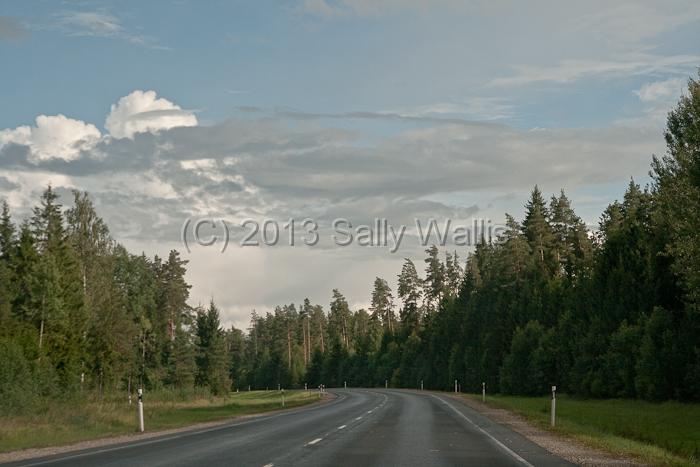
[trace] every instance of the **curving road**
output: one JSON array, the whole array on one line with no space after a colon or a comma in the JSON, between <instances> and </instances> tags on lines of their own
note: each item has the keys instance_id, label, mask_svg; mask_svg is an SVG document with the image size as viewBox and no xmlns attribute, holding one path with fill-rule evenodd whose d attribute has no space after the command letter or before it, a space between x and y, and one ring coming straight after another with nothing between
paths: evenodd
<instances>
[{"instance_id":1,"label":"curving road","mask_svg":"<svg viewBox=\"0 0 700 467\"><path fill-rule=\"evenodd\" d=\"M19 462L11 465L92 466L273 466L519 466L556 466L571 465L509 429L497 424L458 401L443 394L427 392L375 389L334 389L335 400L316 406L296 409L201 430L185 432L146 440Z\"/></svg>"}]
</instances>

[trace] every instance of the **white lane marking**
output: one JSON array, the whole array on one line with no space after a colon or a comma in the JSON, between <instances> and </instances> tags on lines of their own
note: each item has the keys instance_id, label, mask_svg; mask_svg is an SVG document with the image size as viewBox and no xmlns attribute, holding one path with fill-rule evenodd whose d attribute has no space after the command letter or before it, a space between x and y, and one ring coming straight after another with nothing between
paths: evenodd
<instances>
[{"instance_id":1,"label":"white lane marking","mask_svg":"<svg viewBox=\"0 0 700 467\"><path fill-rule=\"evenodd\" d=\"M355 420L360 420L364 417L360 416L358 417L356 417Z\"/></svg>"},{"instance_id":2,"label":"white lane marking","mask_svg":"<svg viewBox=\"0 0 700 467\"><path fill-rule=\"evenodd\" d=\"M343 425L339 427L338 426L338 430L342 430L342 429L346 428L347 425Z\"/></svg>"},{"instance_id":3,"label":"white lane marking","mask_svg":"<svg viewBox=\"0 0 700 467\"><path fill-rule=\"evenodd\" d=\"M130 442L126 444L109 447L102 449L64 456L57 459L40 460L27 464L23 464L23 467L31 467L90 456L147 445L155 444L166 441L183 438L194 435L228 429L266 421L273 419L295 415L301 412L314 412L318 410L322 410L330 406L337 405L348 397L342 394L338 394L336 399L324 404L309 408L302 406L298 410L292 409L289 411L271 415L260 414L252 416L256 418L240 422L226 423L215 427L197 430L191 430L171 436L165 435L158 435L154 431L154 438L142 441Z\"/></svg>"},{"instance_id":4,"label":"white lane marking","mask_svg":"<svg viewBox=\"0 0 700 467\"><path fill-rule=\"evenodd\" d=\"M323 439L321 438L317 438L307 443L307 445L313 445L321 441Z\"/></svg>"},{"instance_id":5,"label":"white lane marking","mask_svg":"<svg viewBox=\"0 0 700 467\"><path fill-rule=\"evenodd\" d=\"M370 414L374 411L372 410L370 410L366 412L369 414Z\"/></svg>"},{"instance_id":6,"label":"white lane marking","mask_svg":"<svg viewBox=\"0 0 700 467\"><path fill-rule=\"evenodd\" d=\"M481 432L487 436L499 446L503 450L508 454L518 461L525 465L529 467L535 467L515 452L509 448L489 433L472 421L472 420L446 401L439 397L434 395L431 395L435 398L439 400L451 409L458 415L466 420L475 427Z\"/></svg>"},{"instance_id":7,"label":"white lane marking","mask_svg":"<svg viewBox=\"0 0 700 467\"><path fill-rule=\"evenodd\" d=\"M273 467L274 465L275 464L269 463L263 466L264 467Z\"/></svg>"}]
</instances>

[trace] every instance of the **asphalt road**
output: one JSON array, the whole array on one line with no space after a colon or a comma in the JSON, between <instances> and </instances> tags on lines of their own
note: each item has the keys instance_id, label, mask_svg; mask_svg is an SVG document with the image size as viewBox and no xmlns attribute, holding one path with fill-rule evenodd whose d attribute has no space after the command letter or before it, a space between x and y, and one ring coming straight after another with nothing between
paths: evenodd
<instances>
[{"instance_id":1,"label":"asphalt road","mask_svg":"<svg viewBox=\"0 0 700 467\"><path fill-rule=\"evenodd\" d=\"M186 432L140 441L24 461L9 465L93 466L310 466L558 466L571 464L553 455L509 429L495 423L459 402L445 395L427 392L375 389L334 389L335 399L324 404L282 412L197 431Z\"/></svg>"}]
</instances>

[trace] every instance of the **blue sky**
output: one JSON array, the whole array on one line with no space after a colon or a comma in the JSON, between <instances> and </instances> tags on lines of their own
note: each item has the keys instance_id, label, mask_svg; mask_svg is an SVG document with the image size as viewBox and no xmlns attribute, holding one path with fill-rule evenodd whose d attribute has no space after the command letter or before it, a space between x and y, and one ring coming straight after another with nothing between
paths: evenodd
<instances>
[{"instance_id":1,"label":"blue sky","mask_svg":"<svg viewBox=\"0 0 700 467\"><path fill-rule=\"evenodd\" d=\"M467 220L471 216L501 220L505 211L520 217L528 191L536 182L549 194L565 187L581 217L594 224L605 205L621 195L631 176L646 183L651 153L663 153L663 120L700 64L700 4L694 1L552 2L420 0L322 0L233 2L67 1L5 1L0 8L0 192L19 216L27 213L48 181L66 193L74 187L90 191L119 241L152 254L177 246L178 230L186 216L218 215L226 218L312 216L321 218L386 216L398 222L422 216ZM421 258L420 247L392 256L382 249L316 250L281 249L232 252L226 259L201 251L190 256L194 298L206 301L212 294L223 304L230 322L241 323L251 308L268 309L280 300L301 300L307 295L325 304L331 287L340 286L358 306L367 302L372 275L395 276L403 256ZM288 279L297 261L314 261L320 270L313 285ZM231 260L248 265L248 276L228 280ZM274 293L263 290L261 283L279 273L282 285ZM210 280L212 267L222 279Z\"/></svg>"},{"instance_id":2,"label":"blue sky","mask_svg":"<svg viewBox=\"0 0 700 467\"><path fill-rule=\"evenodd\" d=\"M336 17L318 16L313 8L291 2L85 2L4 2L2 14L24 25L26 37L0 43L5 69L22 72L3 76L1 127L10 127L29 122L38 114L62 113L87 121L100 122L110 104L135 89L153 89L184 107L196 110L204 122L230 117L236 106L285 107L312 112L380 111L468 101L475 98L502 99L512 107L512 114L502 120L521 128L605 125L616 119L637 115L644 107L633 92L652 78L664 77L664 71L614 76L604 73L573 82L559 83L546 81L514 86L489 86L494 79L510 77L517 66L552 66L566 59L605 61L614 55L605 42L583 32L549 31L546 24L566 19L566 13L504 8L479 12L479 7L438 6L434 8L386 7L375 13L347 12ZM641 51L659 56L697 55L700 38L698 23L690 19L649 38L639 33L618 57Z\"/></svg>"}]
</instances>

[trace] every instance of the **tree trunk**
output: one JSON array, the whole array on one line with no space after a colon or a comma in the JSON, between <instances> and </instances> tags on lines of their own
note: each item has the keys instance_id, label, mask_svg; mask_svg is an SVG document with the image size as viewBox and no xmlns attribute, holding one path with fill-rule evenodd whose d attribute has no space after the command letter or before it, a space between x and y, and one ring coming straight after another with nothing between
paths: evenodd
<instances>
[{"instance_id":1,"label":"tree trunk","mask_svg":"<svg viewBox=\"0 0 700 467\"><path fill-rule=\"evenodd\" d=\"M291 357L291 330L288 326L287 334L287 338L288 356L288 370L292 371L291 370L291 362L292 364Z\"/></svg>"},{"instance_id":2,"label":"tree trunk","mask_svg":"<svg viewBox=\"0 0 700 467\"><path fill-rule=\"evenodd\" d=\"M40 330L39 341L38 346L40 351L42 348L44 331L44 321L43 317L42 317L40 325Z\"/></svg>"},{"instance_id":3,"label":"tree trunk","mask_svg":"<svg viewBox=\"0 0 700 467\"><path fill-rule=\"evenodd\" d=\"M307 333L306 328L307 324L305 319L302 323L303 345L303 357L304 365L306 366L308 362L307 361Z\"/></svg>"},{"instance_id":4,"label":"tree trunk","mask_svg":"<svg viewBox=\"0 0 700 467\"><path fill-rule=\"evenodd\" d=\"M323 326L321 321L319 321L320 338L321 350L322 353L325 353L324 340Z\"/></svg>"}]
</instances>

